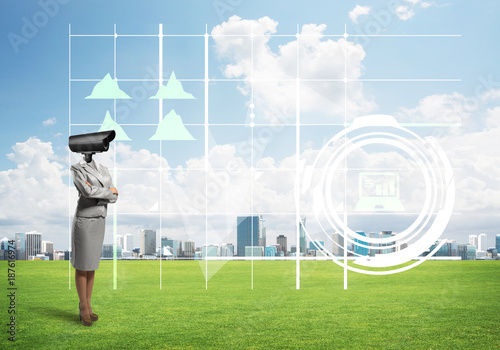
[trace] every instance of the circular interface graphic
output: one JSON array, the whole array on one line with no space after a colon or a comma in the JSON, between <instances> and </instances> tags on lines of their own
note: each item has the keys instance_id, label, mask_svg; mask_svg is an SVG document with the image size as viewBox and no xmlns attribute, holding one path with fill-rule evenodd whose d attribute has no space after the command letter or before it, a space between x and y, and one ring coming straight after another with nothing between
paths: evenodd
<instances>
[{"instance_id":1,"label":"circular interface graphic","mask_svg":"<svg viewBox=\"0 0 500 350\"><path fill-rule=\"evenodd\" d=\"M340 132L328 141L318 154L313 163L304 166L298 190L301 195L311 195L313 203L314 227L319 229L324 242L329 242L332 250L321 247L322 252L340 266L345 267L344 254L355 258L354 265L347 265L348 270L369 274L389 274L407 270L421 263L426 259L420 256L438 240L448 223L452 214L455 196L455 185L451 165L443 150L432 137L423 138L398 124L392 116L382 115L371 115L355 119L352 125ZM347 160L353 158L359 150L367 147L395 149L405 156L399 158L402 163L398 168L357 171L357 177L353 176L353 172L347 166ZM390 221L397 217L415 218L397 234L390 231L366 234L360 231L355 231L348 223L348 218L363 216L364 220ZM409 207L419 207L421 211L413 213L406 210L401 197L400 178L405 169L412 166L422 180L422 194L419 198L419 203L409 203ZM411 185L415 177L405 175L405 187ZM427 257L432 256L446 241L441 241ZM350 203L347 197L351 198L357 194L357 204ZM307 228L303 227L310 241L315 241ZM413 259L418 259L415 263L398 268ZM384 270L369 270L374 267L385 268ZM338 184L343 184L343 191L338 189ZM386 227L390 226L391 222L385 222ZM357 182L356 186L352 186L352 182Z\"/></svg>"}]
</instances>

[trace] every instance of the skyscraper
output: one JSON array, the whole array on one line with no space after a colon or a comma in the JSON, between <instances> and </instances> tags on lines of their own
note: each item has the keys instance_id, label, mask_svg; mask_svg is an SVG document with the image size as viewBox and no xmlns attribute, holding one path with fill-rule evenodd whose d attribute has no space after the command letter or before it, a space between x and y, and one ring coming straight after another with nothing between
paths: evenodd
<instances>
[{"instance_id":1,"label":"skyscraper","mask_svg":"<svg viewBox=\"0 0 500 350\"><path fill-rule=\"evenodd\" d=\"M102 248L101 257L102 258L113 258L113 244L103 244Z\"/></svg>"},{"instance_id":2,"label":"skyscraper","mask_svg":"<svg viewBox=\"0 0 500 350\"><path fill-rule=\"evenodd\" d=\"M300 250L300 254L306 255L305 254L307 253L306 242L305 225L306 227L306 218L305 218L301 220L299 226L299 236L300 242L299 243Z\"/></svg>"},{"instance_id":3,"label":"skyscraper","mask_svg":"<svg viewBox=\"0 0 500 350\"><path fill-rule=\"evenodd\" d=\"M42 253L53 253L53 242L47 241L42 241Z\"/></svg>"},{"instance_id":4,"label":"skyscraper","mask_svg":"<svg viewBox=\"0 0 500 350\"><path fill-rule=\"evenodd\" d=\"M129 233L126 233L124 237L124 244L123 249L124 247L124 251L132 251L134 247L133 246L133 235Z\"/></svg>"},{"instance_id":5,"label":"skyscraper","mask_svg":"<svg viewBox=\"0 0 500 350\"><path fill-rule=\"evenodd\" d=\"M25 260L27 259L26 250L26 237L25 233L15 233L16 251L16 259L19 260Z\"/></svg>"},{"instance_id":6,"label":"skyscraper","mask_svg":"<svg viewBox=\"0 0 500 350\"><path fill-rule=\"evenodd\" d=\"M184 242L184 246L183 255L187 258L191 258L191 260L194 256L195 248L195 242L192 240L187 240Z\"/></svg>"},{"instance_id":7,"label":"skyscraper","mask_svg":"<svg viewBox=\"0 0 500 350\"><path fill-rule=\"evenodd\" d=\"M486 252L487 248L487 236L485 233L481 233L478 237L478 241L477 245L478 251L482 251Z\"/></svg>"},{"instance_id":8,"label":"skyscraper","mask_svg":"<svg viewBox=\"0 0 500 350\"><path fill-rule=\"evenodd\" d=\"M498 253L499 251L500 253L500 234L497 234L495 238L495 247Z\"/></svg>"},{"instance_id":9,"label":"skyscraper","mask_svg":"<svg viewBox=\"0 0 500 350\"><path fill-rule=\"evenodd\" d=\"M478 239L477 235L469 235L469 244L472 245L476 246L477 248L478 244Z\"/></svg>"},{"instance_id":10,"label":"skyscraper","mask_svg":"<svg viewBox=\"0 0 500 350\"><path fill-rule=\"evenodd\" d=\"M118 245L124 247L124 237L121 235L117 235L116 238L116 245Z\"/></svg>"},{"instance_id":11,"label":"skyscraper","mask_svg":"<svg viewBox=\"0 0 500 350\"><path fill-rule=\"evenodd\" d=\"M154 255L156 252L156 230L141 229L140 232L140 254L145 255Z\"/></svg>"},{"instance_id":12,"label":"skyscraper","mask_svg":"<svg viewBox=\"0 0 500 350\"><path fill-rule=\"evenodd\" d=\"M286 256L288 255L287 250L287 237L283 235L279 235L276 239L276 242L279 246L278 252L279 251L283 252L283 255Z\"/></svg>"},{"instance_id":13,"label":"skyscraper","mask_svg":"<svg viewBox=\"0 0 500 350\"><path fill-rule=\"evenodd\" d=\"M177 258L181 255L182 251L182 242L179 240L170 239L164 236L162 237L161 238L161 247L162 249L167 246L170 247L170 251L172 252L173 257Z\"/></svg>"},{"instance_id":14,"label":"skyscraper","mask_svg":"<svg viewBox=\"0 0 500 350\"><path fill-rule=\"evenodd\" d=\"M471 244L458 244L458 255L462 257L460 258L463 260L475 260L476 258L476 246Z\"/></svg>"},{"instance_id":15,"label":"skyscraper","mask_svg":"<svg viewBox=\"0 0 500 350\"><path fill-rule=\"evenodd\" d=\"M247 216L245 217L237 217L237 256L245 256L245 247L250 246L258 246L259 240L259 216Z\"/></svg>"},{"instance_id":16,"label":"skyscraper","mask_svg":"<svg viewBox=\"0 0 500 350\"><path fill-rule=\"evenodd\" d=\"M332 234L332 239L333 243L332 248L332 253L333 255L343 257L344 255L344 238L341 234L337 232Z\"/></svg>"},{"instance_id":17,"label":"skyscraper","mask_svg":"<svg viewBox=\"0 0 500 350\"><path fill-rule=\"evenodd\" d=\"M265 247L266 245L266 220L261 216L260 215L259 222L259 236L258 245L261 246Z\"/></svg>"},{"instance_id":18,"label":"skyscraper","mask_svg":"<svg viewBox=\"0 0 500 350\"><path fill-rule=\"evenodd\" d=\"M41 253L41 249L42 235L41 233L35 231L31 231L26 233L26 254L28 257L31 256L35 256L40 253Z\"/></svg>"},{"instance_id":19,"label":"skyscraper","mask_svg":"<svg viewBox=\"0 0 500 350\"><path fill-rule=\"evenodd\" d=\"M228 243L221 246L221 251L220 256L225 257L233 257L234 255L234 246L232 243Z\"/></svg>"}]
</instances>

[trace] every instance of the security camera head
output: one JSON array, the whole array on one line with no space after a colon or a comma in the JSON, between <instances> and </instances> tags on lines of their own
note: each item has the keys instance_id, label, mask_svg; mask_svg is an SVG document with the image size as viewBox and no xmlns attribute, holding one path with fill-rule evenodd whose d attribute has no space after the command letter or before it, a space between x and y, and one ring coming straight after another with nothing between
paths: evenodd
<instances>
[{"instance_id":1,"label":"security camera head","mask_svg":"<svg viewBox=\"0 0 500 350\"><path fill-rule=\"evenodd\" d=\"M69 137L69 147L72 152L80 153L84 154L87 163L91 162L93 154L102 152L106 152L109 148L110 142L115 138L116 134L114 130L108 131L85 134L75 135Z\"/></svg>"}]
</instances>

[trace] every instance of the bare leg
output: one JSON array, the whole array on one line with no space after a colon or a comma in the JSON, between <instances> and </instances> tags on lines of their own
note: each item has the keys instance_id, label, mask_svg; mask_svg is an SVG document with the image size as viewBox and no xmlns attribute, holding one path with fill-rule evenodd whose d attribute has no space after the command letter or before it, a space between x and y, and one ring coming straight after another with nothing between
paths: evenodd
<instances>
[{"instance_id":1,"label":"bare leg","mask_svg":"<svg viewBox=\"0 0 500 350\"><path fill-rule=\"evenodd\" d=\"M87 271L86 291L87 303L89 314L92 314L91 301L91 297L94 281L95 271Z\"/></svg>"},{"instance_id":2,"label":"bare leg","mask_svg":"<svg viewBox=\"0 0 500 350\"><path fill-rule=\"evenodd\" d=\"M90 316L88 305L87 296L87 271L83 271L81 270L75 269L75 283L78 295L80 302L80 308L82 316L83 317L89 318Z\"/></svg>"}]
</instances>

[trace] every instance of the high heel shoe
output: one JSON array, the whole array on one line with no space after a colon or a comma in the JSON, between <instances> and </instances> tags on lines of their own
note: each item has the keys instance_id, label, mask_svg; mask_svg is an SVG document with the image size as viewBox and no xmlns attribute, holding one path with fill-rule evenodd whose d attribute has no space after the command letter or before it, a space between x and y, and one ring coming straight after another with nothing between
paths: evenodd
<instances>
[{"instance_id":1,"label":"high heel shoe","mask_svg":"<svg viewBox=\"0 0 500 350\"><path fill-rule=\"evenodd\" d=\"M92 326L92 319L90 318L82 317L81 313L80 304L79 305L79 317L82 324L82 325L87 326Z\"/></svg>"},{"instance_id":2,"label":"high heel shoe","mask_svg":"<svg viewBox=\"0 0 500 350\"><path fill-rule=\"evenodd\" d=\"M91 313L90 315L91 319L93 322L98 320L98 315L94 314L96 313Z\"/></svg>"}]
</instances>

